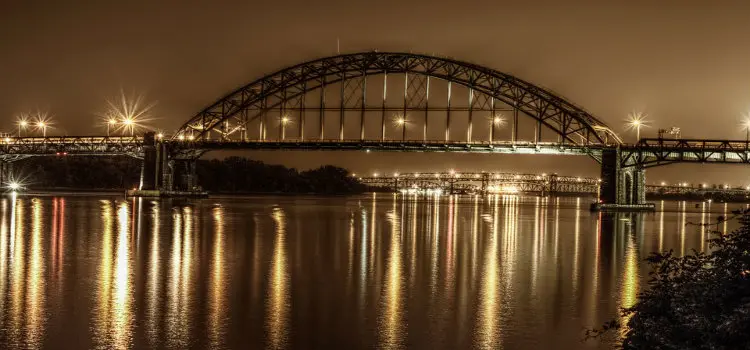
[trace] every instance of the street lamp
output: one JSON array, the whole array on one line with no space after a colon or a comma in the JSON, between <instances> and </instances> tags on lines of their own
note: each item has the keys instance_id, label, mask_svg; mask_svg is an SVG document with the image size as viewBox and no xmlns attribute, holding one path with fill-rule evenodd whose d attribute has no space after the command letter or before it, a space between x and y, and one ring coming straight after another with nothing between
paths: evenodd
<instances>
[{"instance_id":1,"label":"street lamp","mask_svg":"<svg viewBox=\"0 0 750 350\"><path fill-rule=\"evenodd\" d=\"M18 127L18 136L21 137L22 135L22 130L26 129L26 128L28 125L28 121L24 119L19 119L17 123Z\"/></svg>"},{"instance_id":2,"label":"street lamp","mask_svg":"<svg viewBox=\"0 0 750 350\"><path fill-rule=\"evenodd\" d=\"M646 115L641 113L632 113L629 117L627 124L629 129L635 129L636 133L636 138L638 142L640 139L640 128L648 126L645 120Z\"/></svg>"},{"instance_id":3,"label":"street lamp","mask_svg":"<svg viewBox=\"0 0 750 350\"><path fill-rule=\"evenodd\" d=\"M281 140L284 140L285 138L285 130L286 126L290 121L290 120L287 116L285 116L280 119L281 124L281 132L280 136Z\"/></svg>"},{"instance_id":4,"label":"street lamp","mask_svg":"<svg viewBox=\"0 0 750 350\"><path fill-rule=\"evenodd\" d=\"M38 121L36 125L37 128L42 130L43 134L43 137L46 137L46 130L48 126L48 124L44 121Z\"/></svg>"},{"instance_id":5,"label":"street lamp","mask_svg":"<svg viewBox=\"0 0 750 350\"><path fill-rule=\"evenodd\" d=\"M135 121L131 118L124 118L122 122L123 126L124 124L125 129L130 130L130 136L133 136L134 128Z\"/></svg>"},{"instance_id":6,"label":"street lamp","mask_svg":"<svg viewBox=\"0 0 750 350\"><path fill-rule=\"evenodd\" d=\"M107 121L107 136L110 136L110 128L115 126L117 124L117 120L113 118L112 118Z\"/></svg>"},{"instance_id":7,"label":"street lamp","mask_svg":"<svg viewBox=\"0 0 750 350\"><path fill-rule=\"evenodd\" d=\"M405 140L406 132L405 128L406 124L406 120L405 117L400 117L396 119L396 124L402 128L402 140Z\"/></svg>"},{"instance_id":8,"label":"street lamp","mask_svg":"<svg viewBox=\"0 0 750 350\"><path fill-rule=\"evenodd\" d=\"M750 117L749 117L745 119L743 123L743 128L745 129L746 133L746 143L750 142Z\"/></svg>"},{"instance_id":9,"label":"street lamp","mask_svg":"<svg viewBox=\"0 0 750 350\"><path fill-rule=\"evenodd\" d=\"M503 125L505 121L502 115L498 114L491 119L490 126L490 142L493 142L495 138L495 128Z\"/></svg>"}]
</instances>

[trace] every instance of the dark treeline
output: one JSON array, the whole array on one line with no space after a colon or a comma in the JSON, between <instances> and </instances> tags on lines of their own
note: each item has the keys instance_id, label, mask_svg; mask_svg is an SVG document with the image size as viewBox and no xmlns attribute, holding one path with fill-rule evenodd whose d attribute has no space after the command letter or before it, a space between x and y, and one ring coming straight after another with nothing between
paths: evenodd
<instances>
[{"instance_id":1,"label":"dark treeline","mask_svg":"<svg viewBox=\"0 0 750 350\"><path fill-rule=\"evenodd\" d=\"M347 170L332 166L324 166L317 169L302 171L278 165L271 165L240 157L230 157L222 160L199 160L197 164L198 183L203 189L212 192L237 193L281 192L292 193L357 193L365 191L366 187L350 176ZM124 157L38 157L30 158L14 163L14 172L30 189L61 188L94 189L126 189L138 186L140 179L140 160Z\"/></svg>"},{"instance_id":2,"label":"dark treeline","mask_svg":"<svg viewBox=\"0 0 750 350\"><path fill-rule=\"evenodd\" d=\"M123 189L132 188L138 185L140 180L140 160L125 156L113 157L88 157L78 156L74 157L67 156L63 157L34 157L18 161L13 163L13 173L31 189L60 188L101 189Z\"/></svg>"},{"instance_id":3,"label":"dark treeline","mask_svg":"<svg viewBox=\"0 0 750 350\"><path fill-rule=\"evenodd\" d=\"M197 166L197 171L200 185L206 190L213 192L277 192L300 193L357 193L365 191L366 187L350 176L346 169L332 166L325 166L312 170L302 171L278 165L269 165L262 162L239 157L231 157L221 160L200 160Z\"/></svg>"}]
</instances>

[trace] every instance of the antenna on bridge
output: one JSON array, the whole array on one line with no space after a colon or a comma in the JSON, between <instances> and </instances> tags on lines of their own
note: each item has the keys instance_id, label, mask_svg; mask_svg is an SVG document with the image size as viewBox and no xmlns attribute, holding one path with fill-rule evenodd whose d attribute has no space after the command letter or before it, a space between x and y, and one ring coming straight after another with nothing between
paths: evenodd
<instances>
[{"instance_id":1,"label":"antenna on bridge","mask_svg":"<svg viewBox=\"0 0 750 350\"><path fill-rule=\"evenodd\" d=\"M337 39L337 55L340 55L340 40L338 36Z\"/></svg>"}]
</instances>

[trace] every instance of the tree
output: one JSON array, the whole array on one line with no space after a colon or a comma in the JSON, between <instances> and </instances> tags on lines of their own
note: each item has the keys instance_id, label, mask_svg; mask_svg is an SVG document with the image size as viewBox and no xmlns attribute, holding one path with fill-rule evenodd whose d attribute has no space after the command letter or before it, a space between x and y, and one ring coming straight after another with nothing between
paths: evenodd
<instances>
[{"instance_id":1,"label":"tree","mask_svg":"<svg viewBox=\"0 0 750 350\"><path fill-rule=\"evenodd\" d=\"M750 349L750 210L733 212L741 225L739 229L727 234L716 231L708 242L712 250L708 254L697 252L681 257L674 256L672 252L652 253L647 260L651 269L648 287L640 293L634 306L621 310L622 319L628 320L625 328L616 321L607 322L601 329L588 332L590 336L596 337L617 329L624 331L624 338L620 346L625 349Z\"/></svg>"}]
</instances>

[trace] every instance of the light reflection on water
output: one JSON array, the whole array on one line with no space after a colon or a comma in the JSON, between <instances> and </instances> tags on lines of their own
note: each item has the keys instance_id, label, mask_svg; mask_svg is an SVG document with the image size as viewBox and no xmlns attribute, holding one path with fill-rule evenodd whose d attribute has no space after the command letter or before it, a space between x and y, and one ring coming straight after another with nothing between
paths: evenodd
<instances>
[{"instance_id":1,"label":"light reflection on water","mask_svg":"<svg viewBox=\"0 0 750 350\"><path fill-rule=\"evenodd\" d=\"M632 305L648 277L642 260L653 250L675 249L679 253L707 249L708 229L687 223L706 223L741 206L712 203L657 202L657 214L608 216L588 212L588 199L503 196L444 196L438 200L382 194L343 198L277 197L214 199L189 202L81 198L46 198L6 197L0 200L0 348L248 348L331 347L424 348L606 348L605 343L579 343L584 330L616 317L618 308Z\"/></svg>"}]
</instances>

